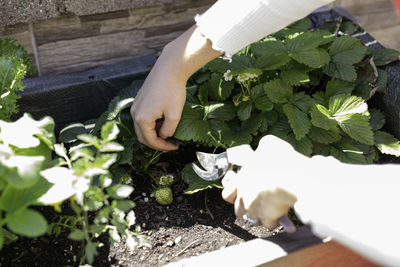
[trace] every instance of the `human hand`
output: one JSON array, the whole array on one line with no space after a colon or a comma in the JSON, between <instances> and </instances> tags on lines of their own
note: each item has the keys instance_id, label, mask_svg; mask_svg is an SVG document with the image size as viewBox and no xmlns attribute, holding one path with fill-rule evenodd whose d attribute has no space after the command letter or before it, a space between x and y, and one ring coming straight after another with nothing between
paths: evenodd
<instances>
[{"instance_id":1,"label":"human hand","mask_svg":"<svg viewBox=\"0 0 400 267\"><path fill-rule=\"evenodd\" d=\"M140 142L156 150L174 150L179 147L170 143L164 139L172 137L179 122L186 97L186 80L178 76L169 74L168 62L165 58L160 57L156 64L146 79L143 85L137 95L131 108L131 115L134 121L135 131L139 141ZM159 119L163 119L159 126L155 122Z\"/></svg>"},{"instance_id":2,"label":"human hand","mask_svg":"<svg viewBox=\"0 0 400 267\"><path fill-rule=\"evenodd\" d=\"M222 197L228 202L234 204L235 213L238 218L242 218L245 215L254 220L258 219L267 228L272 229L277 226L278 219L287 213L297 200L296 194L302 186L300 177L302 168L308 169L306 166L311 164L310 159L302 155L295 151L290 144L274 136L266 136L261 140L257 150L246 156L246 162L240 162L243 166L238 173L229 170L222 181L224 188L222 192ZM242 156L239 160L243 161Z\"/></svg>"},{"instance_id":3,"label":"human hand","mask_svg":"<svg viewBox=\"0 0 400 267\"><path fill-rule=\"evenodd\" d=\"M186 98L186 83L190 76L206 63L222 54L212 48L211 42L202 35L195 25L165 47L155 65L146 79L135 100L131 108L131 115L134 122L136 133L140 142L156 150L176 150L178 147L164 140L173 135L179 122ZM160 126L156 124L156 119L164 119Z\"/></svg>"}]
</instances>

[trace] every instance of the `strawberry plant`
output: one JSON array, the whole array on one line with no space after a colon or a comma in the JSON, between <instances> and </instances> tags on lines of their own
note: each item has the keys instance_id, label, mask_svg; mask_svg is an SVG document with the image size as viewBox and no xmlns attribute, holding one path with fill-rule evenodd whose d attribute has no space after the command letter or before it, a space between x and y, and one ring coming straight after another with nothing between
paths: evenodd
<instances>
[{"instance_id":1,"label":"strawberry plant","mask_svg":"<svg viewBox=\"0 0 400 267\"><path fill-rule=\"evenodd\" d=\"M367 101L376 94L384 94L387 83L387 74L384 68L385 64L398 60L400 53L391 49L370 50L358 39L339 31L335 34L328 31L319 29L309 30L312 22L308 19L304 19L246 48L232 57L232 62L219 58L208 64L191 78L188 87L187 102L174 137L182 141L199 143L205 146L226 148L242 144L251 144L255 146L260 138L269 133L287 141L298 151L308 157L317 154L330 155L343 162L359 164L375 163L379 157L378 150L382 153L400 156L400 142L390 134L382 130L384 123L384 114L377 108L368 108ZM189 184L189 193L221 184L201 181L188 165L183 172L183 177Z\"/></svg>"}]
</instances>

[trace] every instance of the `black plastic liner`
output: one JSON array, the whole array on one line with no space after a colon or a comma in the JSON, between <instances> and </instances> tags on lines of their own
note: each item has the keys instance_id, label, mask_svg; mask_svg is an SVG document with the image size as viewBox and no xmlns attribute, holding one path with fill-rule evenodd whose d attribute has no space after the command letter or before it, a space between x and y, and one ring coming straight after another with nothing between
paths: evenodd
<instances>
[{"instance_id":1,"label":"black plastic liner","mask_svg":"<svg viewBox=\"0 0 400 267\"><path fill-rule=\"evenodd\" d=\"M153 54L106 66L83 72L25 79L26 87L19 102L20 110L19 116L25 112L29 112L37 119L49 114L53 117L58 129L72 122L83 122L89 119L96 118L106 109L109 102L121 89L127 86L135 79L143 79L157 59ZM386 116L385 129L400 139L400 63L396 62L386 67L388 74L388 86L384 95L374 95L372 104L382 110ZM357 23L357 19L343 9L339 8L330 9L322 8L309 15L316 28L326 21L330 21L341 16ZM372 49L377 49L383 46L361 28L355 35Z\"/></svg>"}]
</instances>

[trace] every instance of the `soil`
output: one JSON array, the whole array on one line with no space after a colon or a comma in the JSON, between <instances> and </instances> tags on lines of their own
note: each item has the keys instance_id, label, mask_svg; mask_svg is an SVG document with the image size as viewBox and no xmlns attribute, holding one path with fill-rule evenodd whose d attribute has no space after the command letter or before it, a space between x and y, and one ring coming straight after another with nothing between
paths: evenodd
<instances>
[{"instance_id":1,"label":"soil","mask_svg":"<svg viewBox=\"0 0 400 267\"><path fill-rule=\"evenodd\" d=\"M162 266L169 263L247 241L259 237L266 237L279 232L279 228L272 232L260 226L254 226L245 221L235 218L232 205L223 201L220 195L220 190L213 189L190 195L184 194L185 184L179 179L173 184L174 200L173 204L166 206L159 205L151 195L151 181L140 176L135 183L135 190L131 197L136 202L135 212L137 225L141 226L141 232L151 246L142 246L137 248L131 253L123 240L119 243L110 245L107 237L102 238L103 245L92 266ZM69 231L64 229L58 236L52 235L45 235L36 239L22 238L15 242L4 247L0 252L0 266L78 266L81 254L81 243L72 241L67 238ZM41 208L41 213L46 215L49 222L58 220L68 213L68 208L63 208L63 213L57 213L48 207Z\"/></svg>"}]
</instances>

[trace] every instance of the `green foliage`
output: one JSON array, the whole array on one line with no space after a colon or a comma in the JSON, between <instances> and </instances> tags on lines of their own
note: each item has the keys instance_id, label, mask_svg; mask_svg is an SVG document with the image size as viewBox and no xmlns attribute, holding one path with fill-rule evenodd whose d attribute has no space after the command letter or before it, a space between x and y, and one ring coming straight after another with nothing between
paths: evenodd
<instances>
[{"instance_id":1,"label":"green foliage","mask_svg":"<svg viewBox=\"0 0 400 267\"><path fill-rule=\"evenodd\" d=\"M23 47L15 45L16 40L7 38L5 39L0 39L0 120L9 120L13 114L18 112L17 100L19 97L16 93L24 89L23 79L27 73L33 73L33 67L31 61L28 56L27 53Z\"/></svg>"},{"instance_id":2,"label":"green foliage","mask_svg":"<svg viewBox=\"0 0 400 267\"><path fill-rule=\"evenodd\" d=\"M377 151L399 156L400 142L391 135L380 130L384 123L383 113L376 109L368 110L367 101L376 93L384 93L387 83L387 73L380 67L399 59L399 52L389 49L381 49L370 52L359 39L346 35L337 36L325 30L308 30L311 23L306 18L246 48L238 55L233 56L231 63L220 58L211 62L200 71L204 77L211 77L212 81L191 79L188 85L190 91L175 138L187 143L194 142L207 146L227 148L246 143L257 147L257 140L267 134L273 134L287 141L298 151L310 157L315 154L330 155L344 162L359 164L371 163L378 160ZM220 187L216 182L202 181L192 170L189 164L182 171L182 178L190 185L186 193L191 193L211 187ZM207 116L205 105L212 103L218 107L229 107L223 116ZM219 85L229 80L229 88L222 98L208 92L221 90ZM352 24L344 22L340 27L344 32L354 32L357 28Z\"/></svg>"}]
</instances>

